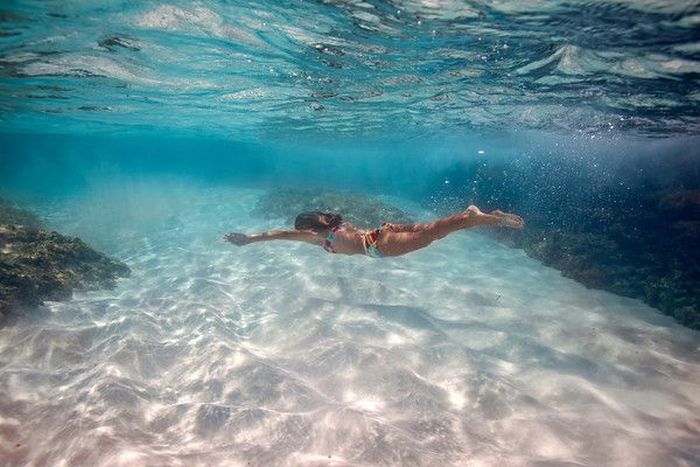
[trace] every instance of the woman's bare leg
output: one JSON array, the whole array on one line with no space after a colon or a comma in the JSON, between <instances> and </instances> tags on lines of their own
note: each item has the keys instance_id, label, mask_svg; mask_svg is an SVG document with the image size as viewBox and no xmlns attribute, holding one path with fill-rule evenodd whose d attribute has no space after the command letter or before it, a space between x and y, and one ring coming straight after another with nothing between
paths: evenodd
<instances>
[{"instance_id":1,"label":"woman's bare leg","mask_svg":"<svg viewBox=\"0 0 700 467\"><path fill-rule=\"evenodd\" d=\"M392 232L414 232L419 231L423 229L424 224L403 224L389 223L389 230Z\"/></svg>"},{"instance_id":2,"label":"woman's bare leg","mask_svg":"<svg viewBox=\"0 0 700 467\"><path fill-rule=\"evenodd\" d=\"M496 211L489 213L484 213L472 205L462 212L448 217L443 218L431 223L413 225L411 229L386 230L379 239L378 246L381 252L387 256L395 256L405 254L426 247L434 241L443 238L453 232L481 225L492 226L502 226L521 229L524 225L524 221L517 215Z\"/></svg>"}]
</instances>

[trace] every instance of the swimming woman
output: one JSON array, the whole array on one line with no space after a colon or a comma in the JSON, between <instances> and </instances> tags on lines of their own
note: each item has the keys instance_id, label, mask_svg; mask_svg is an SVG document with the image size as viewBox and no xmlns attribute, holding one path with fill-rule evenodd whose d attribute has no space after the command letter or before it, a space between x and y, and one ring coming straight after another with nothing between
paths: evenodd
<instances>
[{"instance_id":1,"label":"swimming woman","mask_svg":"<svg viewBox=\"0 0 700 467\"><path fill-rule=\"evenodd\" d=\"M524 220L519 216L496 210L486 214L473 205L462 212L430 223L420 224L394 224L384 223L374 229L364 230L343 221L342 215L322 212L304 212L296 217L294 230L271 231L253 234L231 233L224 235L224 240L239 246L263 241L278 240L288 240L299 241L321 246L330 253L336 253L349 255L362 254L377 258L402 255L426 247L434 241L442 238L456 231L478 226L496 226L520 229L524 227Z\"/></svg>"}]
</instances>

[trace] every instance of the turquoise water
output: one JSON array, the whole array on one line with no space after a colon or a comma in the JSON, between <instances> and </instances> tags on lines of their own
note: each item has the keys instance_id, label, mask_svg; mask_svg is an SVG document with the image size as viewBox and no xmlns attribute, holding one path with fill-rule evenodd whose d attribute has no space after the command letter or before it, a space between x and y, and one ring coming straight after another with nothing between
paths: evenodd
<instances>
[{"instance_id":1,"label":"turquoise water","mask_svg":"<svg viewBox=\"0 0 700 467\"><path fill-rule=\"evenodd\" d=\"M111 290L76 292L71 300L18 311L0 326L0 457L5 465L651 465L688 466L700 463L700 353L696 317L698 266L698 192L700 185L698 138L698 2L636 1L558 2L427 1L211 2L7 2L0 7L0 195L39 215L45 227L78 237L129 265L133 273ZM427 221L476 203L485 209L509 209L524 215L533 237L503 237L488 228L460 232L411 255L379 261L362 256L329 255L313 245L273 243L236 248L220 240L223 233L260 231L290 226L281 189L360 194L398 208L417 221ZM259 209L273 194L283 208L270 215ZM547 237L578 235L574 243L547 244ZM590 249L594 266L575 262Z\"/></svg>"},{"instance_id":2,"label":"turquoise water","mask_svg":"<svg viewBox=\"0 0 700 467\"><path fill-rule=\"evenodd\" d=\"M225 137L241 141L324 136L332 140L346 134L351 138L407 133L415 137L454 135L456 129L559 129L574 133L631 130L647 134L698 133L697 3L659 0L578 2L486 2L434 1L380 2L331 1L253 2L53 2L11 1L4 6L2 17L2 117L5 129L88 132L98 131L127 134L151 130Z\"/></svg>"}]
</instances>

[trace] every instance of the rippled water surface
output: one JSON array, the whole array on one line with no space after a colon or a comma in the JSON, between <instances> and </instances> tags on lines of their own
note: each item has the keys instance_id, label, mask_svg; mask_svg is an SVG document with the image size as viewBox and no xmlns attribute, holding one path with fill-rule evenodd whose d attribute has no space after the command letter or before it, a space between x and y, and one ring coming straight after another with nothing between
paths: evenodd
<instances>
[{"instance_id":1,"label":"rippled water surface","mask_svg":"<svg viewBox=\"0 0 700 467\"><path fill-rule=\"evenodd\" d=\"M418 134L451 133L453 128L556 128L588 132L629 129L648 134L698 132L698 28L700 9L696 1L636 0L569 2L555 0L474 2L445 0L375 1L320 1L39 2L11 1L0 12L0 63L2 120L7 128L30 130L42 123L46 129L132 131L156 128L220 135L242 139L296 135L303 132L334 134L378 134L399 129Z\"/></svg>"}]
</instances>

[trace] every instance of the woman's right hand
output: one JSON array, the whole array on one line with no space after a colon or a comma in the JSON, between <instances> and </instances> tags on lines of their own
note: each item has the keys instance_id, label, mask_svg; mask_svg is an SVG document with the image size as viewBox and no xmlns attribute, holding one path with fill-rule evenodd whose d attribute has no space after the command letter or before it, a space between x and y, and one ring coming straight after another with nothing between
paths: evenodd
<instances>
[{"instance_id":1,"label":"woman's right hand","mask_svg":"<svg viewBox=\"0 0 700 467\"><path fill-rule=\"evenodd\" d=\"M246 245L251 242L247 235L240 233L231 232L224 235L223 239L228 242L238 246Z\"/></svg>"}]
</instances>

